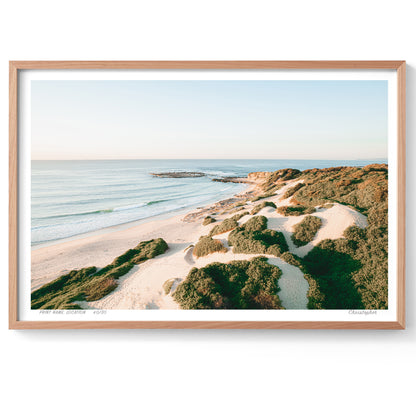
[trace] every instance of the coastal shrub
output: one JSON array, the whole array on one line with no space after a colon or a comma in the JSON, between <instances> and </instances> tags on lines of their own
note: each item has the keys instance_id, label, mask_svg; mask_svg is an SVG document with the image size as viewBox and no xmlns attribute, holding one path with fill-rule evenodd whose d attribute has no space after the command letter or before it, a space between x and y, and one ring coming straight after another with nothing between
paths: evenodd
<instances>
[{"instance_id":1,"label":"coastal shrub","mask_svg":"<svg viewBox=\"0 0 416 416\"><path fill-rule=\"evenodd\" d=\"M230 218L236 221L239 221L243 216L244 218L244 216L249 214L248 211L243 211L245 212L242 212L238 214L236 214L232 217Z\"/></svg>"},{"instance_id":2,"label":"coastal shrub","mask_svg":"<svg viewBox=\"0 0 416 416\"><path fill-rule=\"evenodd\" d=\"M318 309L359 307L369 309L388 309L388 166L384 164L376 164L363 167L337 167L322 169L309 169L302 172L293 172L285 174L279 170L266 176L261 186L264 192L281 187L284 180L301 179L304 185L297 190L291 201L297 205L289 207L280 207L276 210L284 215L308 215L315 211L314 206L329 208L335 203L347 205L367 216L368 225L365 229L351 227L345 231L343 237L334 241L331 245L321 243L303 259L291 255L285 252L280 256L287 262L301 268L309 283L308 300L308 308ZM323 267L326 266L318 261L321 254L327 258L331 266L329 272L312 267L312 259ZM337 285L337 276L341 277ZM336 268L332 263L336 262Z\"/></svg>"},{"instance_id":3,"label":"coastal shrub","mask_svg":"<svg viewBox=\"0 0 416 416\"><path fill-rule=\"evenodd\" d=\"M255 216L248 221L243 225L238 227L230 233L228 240L229 245L233 247L233 253L269 254L278 257L288 249L287 243L282 233L272 230L267 229L267 218L263 216Z\"/></svg>"},{"instance_id":4,"label":"coastal shrub","mask_svg":"<svg viewBox=\"0 0 416 416\"><path fill-rule=\"evenodd\" d=\"M221 241L216 239L213 239L209 236L202 236L196 244L193 251L193 255L196 257L203 257L215 252L227 252L227 248L223 245Z\"/></svg>"},{"instance_id":5,"label":"coastal shrub","mask_svg":"<svg viewBox=\"0 0 416 416\"><path fill-rule=\"evenodd\" d=\"M354 293L348 303L351 307L358 305L366 309L388 309L388 166L383 164L376 164L361 168L355 167L345 167L316 170L305 171L303 175L306 186L297 192L296 198L305 205L315 205L331 203L339 203L348 205L367 216L368 226L364 229L357 227L351 227L344 231L344 238L333 240L332 245L325 245L325 250L339 260L338 252L344 256L346 272L342 274L344 280L348 280L350 291ZM318 270L313 270L308 274L311 281L315 281L316 285L314 293L309 297L311 305L320 305L324 308L329 308L334 302L338 305L342 304L336 289L333 285L327 282L328 274L321 275ZM360 264L355 270L348 267L350 258Z\"/></svg>"},{"instance_id":6,"label":"coastal shrub","mask_svg":"<svg viewBox=\"0 0 416 416\"><path fill-rule=\"evenodd\" d=\"M313 213L317 210L313 207L309 207L301 205L297 205L295 206L285 206L279 207L277 208L277 212L285 216L297 216L309 214Z\"/></svg>"},{"instance_id":7,"label":"coastal shrub","mask_svg":"<svg viewBox=\"0 0 416 416\"><path fill-rule=\"evenodd\" d=\"M205 226L214 222L216 222L216 219L215 219L210 216L206 216L203 221L203 225Z\"/></svg>"},{"instance_id":8,"label":"coastal shrub","mask_svg":"<svg viewBox=\"0 0 416 416\"><path fill-rule=\"evenodd\" d=\"M240 206L230 211L230 214L233 214L238 212L244 210L244 206Z\"/></svg>"},{"instance_id":9,"label":"coastal shrub","mask_svg":"<svg viewBox=\"0 0 416 416\"><path fill-rule=\"evenodd\" d=\"M288 169L282 169L277 171L271 172L261 186L264 190L268 190L272 188L278 189L285 184L285 181L291 180L296 178L300 176L302 172L296 169L286 168Z\"/></svg>"},{"instance_id":10,"label":"coastal shrub","mask_svg":"<svg viewBox=\"0 0 416 416\"><path fill-rule=\"evenodd\" d=\"M276 206L273 202L269 201L265 201L255 206L250 213L251 215L255 215L256 214L262 209L266 207L271 207L276 208Z\"/></svg>"},{"instance_id":11,"label":"coastal shrub","mask_svg":"<svg viewBox=\"0 0 416 416\"><path fill-rule=\"evenodd\" d=\"M324 240L317 246L313 248L303 260L306 271L314 278L321 293L325 300L322 306L325 309L364 309L361 297L354 282L351 278L351 274L357 271L361 267L361 263L357 260L353 258L350 254L338 251L336 247L337 243L330 240Z\"/></svg>"},{"instance_id":12,"label":"coastal shrub","mask_svg":"<svg viewBox=\"0 0 416 416\"><path fill-rule=\"evenodd\" d=\"M159 238L153 240L141 242L133 249L131 249L119 256L110 264L99 270L95 267L89 267L78 270L74 270L62 276L34 291L31 295L31 309L77 309L81 307L72 302L79 301L94 301L102 298L114 290L118 286L117 279L131 270L135 264L139 264L145 261L163 253L169 248L163 239Z\"/></svg>"},{"instance_id":13,"label":"coastal shrub","mask_svg":"<svg viewBox=\"0 0 416 416\"><path fill-rule=\"evenodd\" d=\"M227 264L221 263L212 263L202 268L192 268L187 277L176 289L173 296L182 309L283 309L277 294L279 290L278 281L282 273L278 267L267 263L267 259L260 257L246 261L233 261Z\"/></svg>"},{"instance_id":14,"label":"coastal shrub","mask_svg":"<svg viewBox=\"0 0 416 416\"><path fill-rule=\"evenodd\" d=\"M280 257L282 260L289 264L294 266L299 267L302 265L301 260L299 257L293 254L288 251L285 251Z\"/></svg>"},{"instance_id":15,"label":"coastal shrub","mask_svg":"<svg viewBox=\"0 0 416 416\"><path fill-rule=\"evenodd\" d=\"M165 295L169 295L169 294L176 279L174 278L172 279L170 279L164 282L163 287L163 288Z\"/></svg>"},{"instance_id":16,"label":"coastal shrub","mask_svg":"<svg viewBox=\"0 0 416 416\"><path fill-rule=\"evenodd\" d=\"M267 218L264 216L255 216L251 218L250 218L245 224L238 228L248 231L259 231L266 230L267 228Z\"/></svg>"},{"instance_id":17,"label":"coastal shrub","mask_svg":"<svg viewBox=\"0 0 416 416\"><path fill-rule=\"evenodd\" d=\"M290 197L295 194L298 190L305 186L303 183L299 183L294 186L289 188L285 193L283 197L283 199L286 199Z\"/></svg>"},{"instance_id":18,"label":"coastal shrub","mask_svg":"<svg viewBox=\"0 0 416 416\"><path fill-rule=\"evenodd\" d=\"M387 230L374 224L370 224L365 230L355 226L349 227L344 233L344 238L333 240L325 240L320 243L301 261L303 270L310 286L308 295L309 301L309 308L328 309L386 309L388 305L388 283Z\"/></svg>"},{"instance_id":19,"label":"coastal shrub","mask_svg":"<svg viewBox=\"0 0 416 416\"><path fill-rule=\"evenodd\" d=\"M321 218L314 216L306 216L302 221L294 226L294 231L291 237L294 244L299 247L305 245L311 241L312 241L322 224Z\"/></svg>"},{"instance_id":20,"label":"coastal shrub","mask_svg":"<svg viewBox=\"0 0 416 416\"><path fill-rule=\"evenodd\" d=\"M275 196L275 193L273 192L269 192L262 194L255 197L251 199L251 202L255 202L259 200Z\"/></svg>"},{"instance_id":21,"label":"coastal shrub","mask_svg":"<svg viewBox=\"0 0 416 416\"><path fill-rule=\"evenodd\" d=\"M75 286L84 282L93 275L97 271L97 267L89 267L78 270L74 270L42 286L31 294L31 309L40 309L41 307L50 303L57 306L64 305L69 303L67 297L69 297L72 302L71 290ZM62 295L58 299L56 294ZM69 296L64 296L65 294L69 294ZM49 309L58 309L58 307Z\"/></svg>"},{"instance_id":22,"label":"coastal shrub","mask_svg":"<svg viewBox=\"0 0 416 416\"><path fill-rule=\"evenodd\" d=\"M302 176L306 186L301 189L297 192L296 197L300 202L306 205L322 205L329 202L336 202L352 206L359 211L364 213L376 204L387 201L388 175L387 165L379 165L372 168L345 167L329 168L320 170L316 169L304 171Z\"/></svg>"},{"instance_id":23,"label":"coastal shrub","mask_svg":"<svg viewBox=\"0 0 416 416\"><path fill-rule=\"evenodd\" d=\"M307 273L304 273L304 278L308 281L309 287L307 294L308 301L307 308L310 309L326 309L325 304L325 294L321 290L318 284L317 280Z\"/></svg>"},{"instance_id":24,"label":"coastal shrub","mask_svg":"<svg viewBox=\"0 0 416 416\"><path fill-rule=\"evenodd\" d=\"M233 229L238 226L238 225L237 221L233 218L228 218L224 220L219 224L215 226L214 226L209 235L209 236L213 236L215 235L224 233L229 231Z\"/></svg>"}]
</instances>

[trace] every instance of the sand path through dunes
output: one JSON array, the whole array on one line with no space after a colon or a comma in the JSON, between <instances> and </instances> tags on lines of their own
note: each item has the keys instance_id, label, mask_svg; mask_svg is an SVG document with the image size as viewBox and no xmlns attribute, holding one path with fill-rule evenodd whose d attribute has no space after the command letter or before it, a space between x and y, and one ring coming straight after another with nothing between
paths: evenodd
<instances>
[{"instance_id":1,"label":"sand path through dunes","mask_svg":"<svg viewBox=\"0 0 416 416\"><path fill-rule=\"evenodd\" d=\"M267 262L278 267L282 270L282 275L279 280L279 284L280 290L278 294L282 304L285 309L307 309L308 300L307 295L309 289L309 285L302 272L300 269L283 261L280 258L270 257Z\"/></svg>"},{"instance_id":2,"label":"sand path through dunes","mask_svg":"<svg viewBox=\"0 0 416 416\"><path fill-rule=\"evenodd\" d=\"M193 222L184 222L181 215L169 219L157 220L137 225L127 229L117 230L99 235L90 236L71 241L37 249L32 251L32 290L52 280L68 271L93 265L102 267L112 262L114 258L143 241L161 237L166 241L169 247L166 253L140 264L119 280L119 285L112 293L95 302L83 303L81 307L99 309L179 309L179 305L175 303L171 295L166 295L162 286L169 279L177 279L176 283L183 281L193 267L200 268L214 262L227 263L234 260L249 260L261 254L234 254L228 244L228 232L214 236L229 250L225 253L215 253L197 259L193 254L193 247L202 235L208 235L210 231L218 222L203 226L200 220ZM346 206L335 203L331 208L319 208L313 215L322 219L323 224L311 242L303 247L296 247L291 240L294 226L306 216L283 216L271 207L265 207L257 215L265 215L268 219L268 228L283 232L291 253L303 257L323 239L336 239L342 237L345 229L354 224L362 228L367 226L367 220L365 216ZM307 294L309 286L300 269L272 256L267 256L269 263L282 269L282 275L279 281L280 292L278 294L284 307L288 309L305 309L307 305ZM254 203L250 202L245 203L245 209L249 210L263 201L273 201L277 206L290 205L291 198L283 199L285 192L301 181L295 180L289 182L272 196ZM246 215L239 220L240 226L254 216ZM231 214L217 215L217 222L232 215Z\"/></svg>"},{"instance_id":3,"label":"sand path through dunes","mask_svg":"<svg viewBox=\"0 0 416 416\"><path fill-rule=\"evenodd\" d=\"M304 258L318 243L326 239L335 239L342 238L345 230L349 227L355 225L361 228L365 228L368 224L367 219L364 215L344 205L336 203L330 208L318 208L315 213L309 215L319 217L322 221L322 225L311 242L303 246L299 247L295 246L291 238L291 236L294 231L294 226L302 221L306 215L296 216L292 216L286 217L276 212L273 208L267 207L260 211L257 215L265 215L268 219L268 228L274 230L282 232L284 235L288 244L290 252Z\"/></svg>"},{"instance_id":4,"label":"sand path through dunes","mask_svg":"<svg viewBox=\"0 0 416 416\"><path fill-rule=\"evenodd\" d=\"M116 290L105 297L95 302L83 303L83 308L102 309L179 309L179 305L175 303L171 295L165 295L162 284L167 280L175 278L180 282L184 280L189 272L194 267L200 268L214 262L227 263L234 260L249 260L260 255L248 254L235 254L230 250L226 253L216 253L200 258L193 258L195 263L189 264L189 254L183 252L185 245L179 244L173 246L164 254L139 265L137 270L126 279L122 280ZM297 267L288 264L280 259L270 256L266 256L269 263L279 267L282 271L282 275L279 281L280 290L278 294L283 306L288 309L305 309L307 304L306 294L309 286L302 273Z\"/></svg>"}]
</instances>

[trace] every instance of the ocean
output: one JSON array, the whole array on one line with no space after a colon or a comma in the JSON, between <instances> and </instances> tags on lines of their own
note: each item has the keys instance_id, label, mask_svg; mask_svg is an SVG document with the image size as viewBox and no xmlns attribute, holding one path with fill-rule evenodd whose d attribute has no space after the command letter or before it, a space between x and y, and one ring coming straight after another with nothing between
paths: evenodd
<instances>
[{"instance_id":1,"label":"ocean","mask_svg":"<svg viewBox=\"0 0 416 416\"><path fill-rule=\"evenodd\" d=\"M372 163L388 163L385 160L205 160L102 160L68 161L32 161L31 170L31 238L32 246L135 221L162 215L173 214L182 209L203 206L229 197L245 189L245 184L215 182L211 179L229 176L246 176L249 172L262 171L272 171L284 168L295 168L301 170L312 168L323 168L337 166L362 166ZM204 173L208 176L189 178L164 178L152 176L151 173L170 172L187 171Z\"/></svg>"}]
</instances>

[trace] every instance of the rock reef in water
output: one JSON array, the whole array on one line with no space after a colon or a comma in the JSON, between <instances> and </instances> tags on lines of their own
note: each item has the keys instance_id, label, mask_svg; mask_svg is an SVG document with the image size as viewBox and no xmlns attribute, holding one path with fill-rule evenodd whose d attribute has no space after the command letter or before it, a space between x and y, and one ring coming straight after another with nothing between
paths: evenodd
<instances>
[{"instance_id":1,"label":"rock reef in water","mask_svg":"<svg viewBox=\"0 0 416 416\"><path fill-rule=\"evenodd\" d=\"M153 176L164 178L191 178L208 176L204 173L200 172L163 172L159 173L151 173L152 177Z\"/></svg>"},{"instance_id":2,"label":"rock reef in water","mask_svg":"<svg viewBox=\"0 0 416 416\"><path fill-rule=\"evenodd\" d=\"M253 182L247 179L248 178L240 177L222 177L220 178L213 178L212 181L217 182L221 182L228 183L226 182L239 183L251 183Z\"/></svg>"}]
</instances>

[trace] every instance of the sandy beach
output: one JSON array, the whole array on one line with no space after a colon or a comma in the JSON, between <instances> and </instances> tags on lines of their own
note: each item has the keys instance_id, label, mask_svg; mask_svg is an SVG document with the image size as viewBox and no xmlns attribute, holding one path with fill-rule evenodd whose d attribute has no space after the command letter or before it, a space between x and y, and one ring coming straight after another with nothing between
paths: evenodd
<instances>
[{"instance_id":1,"label":"sandy beach","mask_svg":"<svg viewBox=\"0 0 416 416\"><path fill-rule=\"evenodd\" d=\"M140 242L160 237L166 241L169 247L165 253L136 266L125 275L120 278L118 286L114 291L103 298L93 302L78 302L80 306L86 309L178 309L179 305L175 302L170 294L165 294L163 284L170 279L175 279L171 291L184 279L193 267L201 268L212 262L226 263L235 260L248 260L256 256L252 254L236 254L227 246L228 232L216 236L228 250L224 253L214 253L198 258L193 255L193 247L198 241L200 236L207 235L216 224L202 225L202 219L207 215L216 213L215 218L219 220L229 217L229 213L221 214L221 210L231 206L240 200L245 202L242 208L252 209L256 203L247 201L247 196L255 195L257 190L256 180L252 180L247 189L233 198L166 219L158 219L121 229L107 230L101 234L82 236L77 239L39 248L32 249L32 291L72 270L79 269L93 265L100 268L112 262L114 258L135 246ZM301 247L296 247L291 240L292 228L306 216L283 216L270 207L266 207L256 214L265 216L268 221L268 228L282 232L288 244L290 252L301 257L305 256L316 244L325 239L336 239L342 237L343 231L352 224L363 228L367 226L367 220L365 216L344 205L334 204L327 208L318 207L312 215L321 218L323 224L312 241ZM283 273L279 281L279 297L285 309L306 309L309 285L300 269L278 258L266 255L269 263L278 266ZM291 198L284 199L285 192L302 181L290 180L273 195L263 200L273 202L277 207L292 205ZM239 220L240 226L254 216L246 215Z\"/></svg>"}]
</instances>

